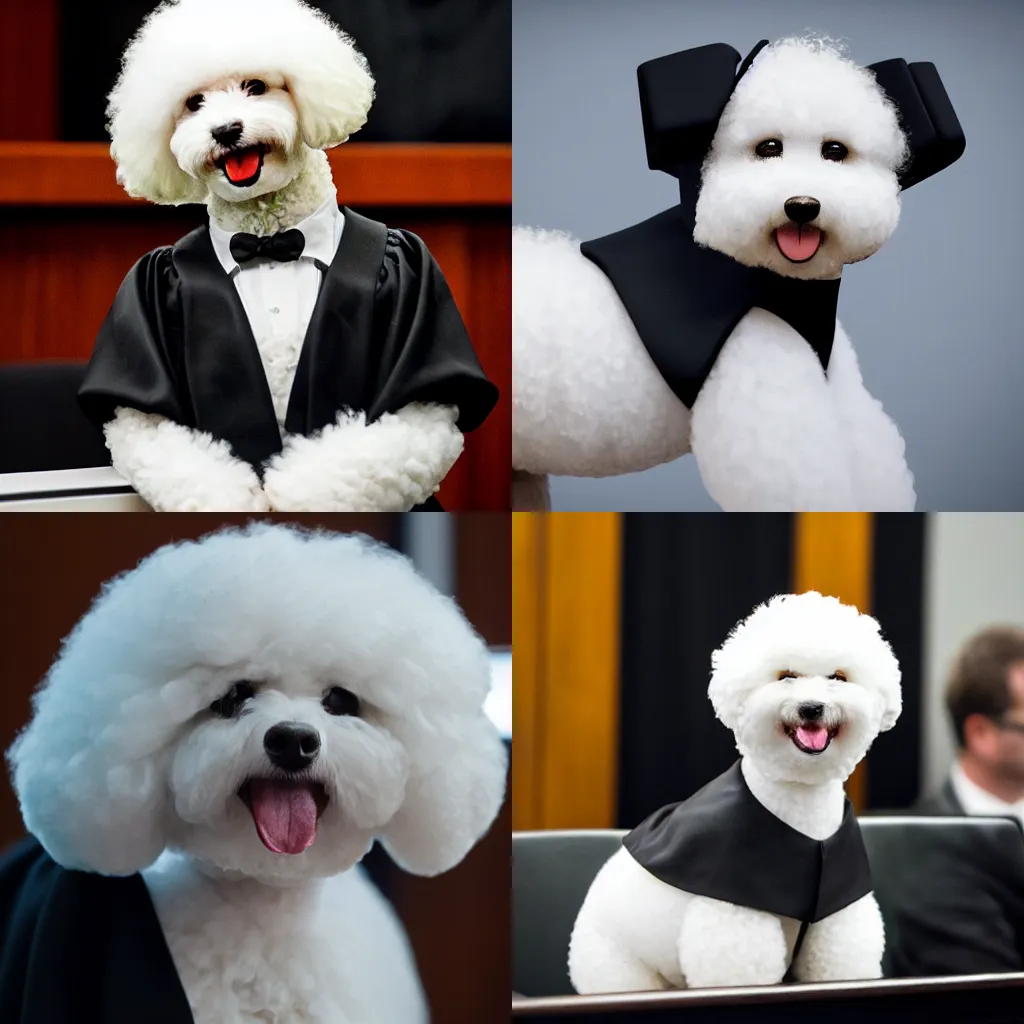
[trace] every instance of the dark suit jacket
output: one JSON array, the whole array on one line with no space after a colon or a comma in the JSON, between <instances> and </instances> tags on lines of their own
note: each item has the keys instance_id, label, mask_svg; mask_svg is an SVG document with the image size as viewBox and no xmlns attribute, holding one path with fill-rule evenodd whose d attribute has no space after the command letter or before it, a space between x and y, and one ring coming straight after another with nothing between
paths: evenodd
<instances>
[{"instance_id":1,"label":"dark suit jacket","mask_svg":"<svg viewBox=\"0 0 1024 1024\"><path fill-rule=\"evenodd\" d=\"M1020 845L1001 842L994 836L978 832L971 835L952 833L929 839L903 857L903 877L888 884L886 975L898 977L953 975L1024 970L1024 837ZM950 780L938 792L920 801L913 810L922 815L961 816L965 813L956 796Z\"/></svg>"}]
</instances>

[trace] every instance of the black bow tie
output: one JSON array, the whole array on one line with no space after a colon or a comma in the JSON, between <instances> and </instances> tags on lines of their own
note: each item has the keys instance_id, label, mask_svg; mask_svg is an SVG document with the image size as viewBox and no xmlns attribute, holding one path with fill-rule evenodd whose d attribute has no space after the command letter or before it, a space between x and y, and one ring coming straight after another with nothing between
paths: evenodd
<instances>
[{"instance_id":1,"label":"black bow tie","mask_svg":"<svg viewBox=\"0 0 1024 1024\"><path fill-rule=\"evenodd\" d=\"M299 229L291 229L268 236L258 236L247 233L236 233L231 237L229 246L232 257L240 264L259 257L285 262L295 261L301 256L305 242L304 234Z\"/></svg>"}]
</instances>

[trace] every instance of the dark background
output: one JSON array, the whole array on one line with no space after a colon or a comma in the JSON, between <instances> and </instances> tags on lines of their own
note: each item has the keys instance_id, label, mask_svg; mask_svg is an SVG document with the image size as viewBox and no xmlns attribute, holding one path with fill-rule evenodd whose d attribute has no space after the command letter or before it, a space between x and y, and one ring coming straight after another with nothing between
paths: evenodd
<instances>
[{"instance_id":1,"label":"dark background","mask_svg":"<svg viewBox=\"0 0 1024 1024\"><path fill-rule=\"evenodd\" d=\"M376 98L369 122L353 137L353 141L444 142L511 142L511 0L323 0L312 5L324 11L352 38L366 57L377 83ZM61 51L59 104L62 140L105 140L105 99L118 73L120 54L146 14L157 5L150 0L63 0L61 7Z\"/></svg>"}]
</instances>

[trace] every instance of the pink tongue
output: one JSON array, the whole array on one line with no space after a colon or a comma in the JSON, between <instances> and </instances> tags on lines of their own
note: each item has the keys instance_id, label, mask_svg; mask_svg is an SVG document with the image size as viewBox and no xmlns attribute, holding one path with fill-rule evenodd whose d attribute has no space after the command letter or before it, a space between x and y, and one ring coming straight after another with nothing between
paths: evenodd
<instances>
[{"instance_id":1,"label":"pink tongue","mask_svg":"<svg viewBox=\"0 0 1024 1024\"><path fill-rule=\"evenodd\" d=\"M808 259L816 253L821 241L821 230L814 226L801 226L794 223L788 223L776 229L775 234L778 247L787 258L796 261L800 261Z\"/></svg>"},{"instance_id":2,"label":"pink tongue","mask_svg":"<svg viewBox=\"0 0 1024 1024\"><path fill-rule=\"evenodd\" d=\"M243 181L253 176L259 168L260 155L258 150L250 149L237 154L232 154L225 159L225 170L231 182Z\"/></svg>"},{"instance_id":3,"label":"pink tongue","mask_svg":"<svg viewBox=\"0 0 1024 1024\"><path fill-rule=\"evenodd\" d=\"M313 794L308 785L295 785L273 780L254 780L250 782L252 813L258 834L266 847L274 853L299 854L312 845L316 839L317 823L317 809Z\"/></svg>"},{"instance_id":4,"label":"pink tongue","mask_svg":"<svg viewBox=\"0 0 1024 1024\"><path fill-rule=\"evenodd\" d=\"M818 751L823 750L827 744L828 740L828 732L826 728L822 727L813 727L801 726L796 731L796 737L803 746L811 750Z\"/></svg>"}]
</instances>

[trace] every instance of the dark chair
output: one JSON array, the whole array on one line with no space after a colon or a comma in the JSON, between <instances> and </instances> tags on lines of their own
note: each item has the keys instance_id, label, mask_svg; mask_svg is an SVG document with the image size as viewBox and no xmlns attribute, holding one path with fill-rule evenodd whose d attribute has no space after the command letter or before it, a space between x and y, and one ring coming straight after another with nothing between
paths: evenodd
<instances>
[{"instance_id":1,"label":"dark chair","mask_svg":"<svg viewBox=\"0 0 1024 1024\"><path fill-rule=\"evenodd\" d=\"M568 944L575 918L597 871L619 847L624 830L518 832L513 834L513 991L527 997L573 995L567 969ZM860 822L871 865L876 895L888 928L887 905L917 861L917 852L931 844L963 839L972 834L1019 846L1024 859L1024 836L1015 822L1004 818L939 818L912 816L862 817Z\"/></svg>"},{"instance_id":2,"label":"dark chair","mask_svg":"<svg viewBox=\"0 0 1024 1024\"><path fill-rule=\"evenodd\" d=\"M76 397L85 369L85 363L58 362L0 365L0 474L96 467L110 465L110 457L102 436L86 418L79 408Z\"/></svg>"}]
</instances>

